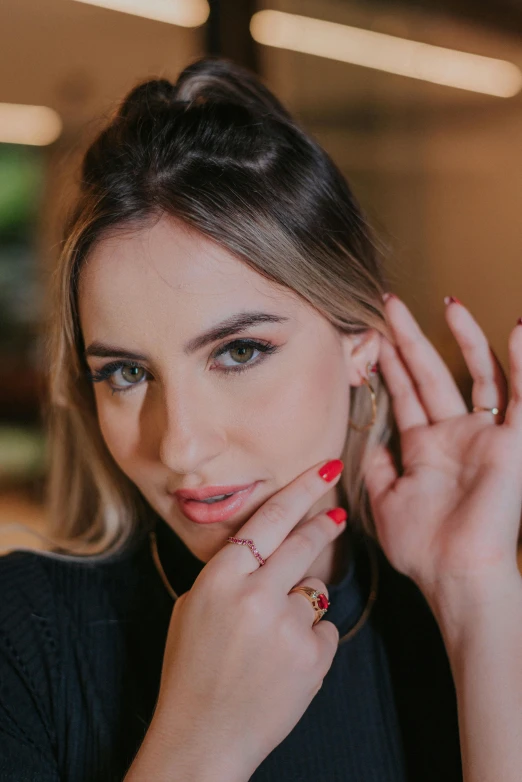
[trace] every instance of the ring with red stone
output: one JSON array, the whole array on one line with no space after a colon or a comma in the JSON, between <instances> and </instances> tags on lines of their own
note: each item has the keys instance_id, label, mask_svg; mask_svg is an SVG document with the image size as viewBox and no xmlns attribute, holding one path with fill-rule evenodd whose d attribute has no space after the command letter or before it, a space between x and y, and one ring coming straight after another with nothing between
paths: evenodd
<instances>
[{"instance_id":1,"label":"ring with red stone","mask_svg":"<svg viewBox=\"0 0 522 782\"><path fill-rule=\"evenodd\" d=\"M324 616L327 611L330 604L325 594L308 586L296 586L290 590L289 594L296 592L304 594L312 605L316 613L315 620L314 618L313 626Z\"/></svg>"},{"instance_id":2,"label":"ring with red stone","mask_svg":"<svg viewBox=\"0 0 522 782\"><path fill-rule=\"evenodd\" d=\"M260 564L261 566L265 564L265 561L259 552L252 539L248 539L238 538L231 536L227 538L228 542L229 542L241 545L245 545L249 547L253 554Z\"/></svg>"}]
</instances>

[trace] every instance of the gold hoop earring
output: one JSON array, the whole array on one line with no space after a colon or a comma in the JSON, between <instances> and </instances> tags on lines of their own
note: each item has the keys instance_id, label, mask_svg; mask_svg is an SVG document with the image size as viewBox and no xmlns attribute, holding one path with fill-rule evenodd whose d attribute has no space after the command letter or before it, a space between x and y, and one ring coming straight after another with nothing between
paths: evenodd
<instances>
[{"instance_id":1,"label":"gold hoop earring","mask_svg":"<svg viewBox=\"0 0 522 782\"><path fill-rule=\"evenodd\" d=\"M368 378L363 378L363 382L366 386L370 394L372 410L372 414L370 422L362 426L354 424L350 417L349 421L349 426L359 432L365 432L372 428L375 423L377 416L377 405L376 394ZM375 372L374 365L370 363L367 366L367 370L368 374Z\"/></svg>"}]
</instances>

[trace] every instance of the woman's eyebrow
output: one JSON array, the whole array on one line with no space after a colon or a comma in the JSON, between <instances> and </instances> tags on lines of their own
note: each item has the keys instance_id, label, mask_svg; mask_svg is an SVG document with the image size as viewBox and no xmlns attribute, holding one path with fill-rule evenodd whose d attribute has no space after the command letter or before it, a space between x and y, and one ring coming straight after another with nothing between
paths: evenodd
<instances>
[{"instance_id":1,"label":"woman's eyebrow","mask_svg":"<svg viewBox=\"0 0 522 782\"><path fill-rule=\"evenodd\" d=\"M184 345L184 354L189 355L215 341L231 335L243 332L250 327L263 323L278 323L288 321L290 317L261 312L240 312L220 322L207 331L192 339ZM98 342L92 342L84 352L85 359L90 356L124 358L136 361L146 361L147 357L140 354L133 353L118 347L108 345Z\"/></svg>"},{"instance_id":2,"label":"woman's eyebrow","mask_svg":"<svg viewBox=\"0 0 522 782\"><path fill-rule=\"evenodd\" d=\"M189 355L199 350L209 344L217 340L222 339L233 334L242 332L255 325L262 323L276 323L288 321L288 317L280 316L268 313L258 312L241 312L222 321L207 331L185 344L184 349L185 354Z\"/></svg>"}]
</instances>

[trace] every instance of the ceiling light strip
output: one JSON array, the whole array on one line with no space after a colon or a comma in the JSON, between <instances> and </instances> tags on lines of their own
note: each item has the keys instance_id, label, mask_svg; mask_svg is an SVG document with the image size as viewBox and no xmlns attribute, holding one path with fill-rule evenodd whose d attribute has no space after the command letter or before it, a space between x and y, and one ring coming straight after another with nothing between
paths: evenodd
<instances>
[{"instance_id":1,"label":"ceiling light strip","mask_svg":"<svg viewBox=\"0 0 522 782\"><path fill-rule=\"evenodd\" d=\"M284 12L265 10L252 15L250 31L255 41L265 45L323 57L438 84L504 98L512 97L522 89L522 72L515 64L506 61L409 40L385 34Z\"/></svg>"},{"instance_id":2,"label":"ceiling light strip","mask_svg":"<svg viewBox=\"0 0 522 782\"><path fill-rule=\"evenodd\" d=\"M153 20L185 27L197 27L205 23L210 13L210 9L207 0L74 0L82 3L142 17Z\"/></svg>"},{"instance_id":3,"label":"ceiling light strip","mask_svg":"<svg viewBox=\"0 0 522 782\"><path fill-rule=\"evenodd\" d=\"M60 135L62 131L62 121L58 113L49 107L20 104L0 103L0 143L24 144L28 145L43 146L53 143Z\"/></svg>"}]
</instances>

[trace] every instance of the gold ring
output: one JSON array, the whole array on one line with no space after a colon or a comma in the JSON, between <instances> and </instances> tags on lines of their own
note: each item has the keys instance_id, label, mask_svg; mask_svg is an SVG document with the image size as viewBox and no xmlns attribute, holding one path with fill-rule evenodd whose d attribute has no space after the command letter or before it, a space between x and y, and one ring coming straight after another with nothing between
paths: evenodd
<instances>
[{"instance_id":1,"label":"gold ring","mask_svg":"<svg viewBox=\"0 0 522 782\"><path fill-rule=\"evenodd\" d=\"M290 590L289 594L296 592L304 594L314 608L316 614L314 619L313 626L322 618L327 611L330 604L325 594L308 586L297 586Z\"/></svg>"},{"instance_id":2,"label":"gold ring","mask_svg":"<svg viewBox=\"0 0 522 782\"><path fill-rule=\"evenodd\" d=\"M500 410L496 407L490 408L474 406L472 412L488 412L495 416L500 414Z\"/></svg>"}]
</instances>

